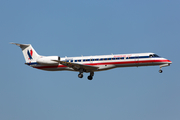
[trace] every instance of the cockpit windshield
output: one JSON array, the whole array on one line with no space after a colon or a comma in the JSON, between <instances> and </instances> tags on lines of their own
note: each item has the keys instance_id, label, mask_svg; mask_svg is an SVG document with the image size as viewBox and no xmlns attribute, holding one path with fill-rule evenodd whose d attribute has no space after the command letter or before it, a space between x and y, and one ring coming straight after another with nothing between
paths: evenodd
<instances>
[{"instance_id":1,"label":"cockpit windshield","mask_svg":"<svg viewBox=\"0 0 180 120\"><path fill-rule=\"evenodd\" d=\"M149 57L161 57L156 54L150 54Z\"/></svg>"},{"instance_id":2,"label":"cockpit windshield","mask_svg":"<svg viewBox=\"0 0 180 120\"><path fill-rule=\"evenodd\" d=\"M160 57L156 54L153 54L154 57Z\"/></svg>"}]
</instances>

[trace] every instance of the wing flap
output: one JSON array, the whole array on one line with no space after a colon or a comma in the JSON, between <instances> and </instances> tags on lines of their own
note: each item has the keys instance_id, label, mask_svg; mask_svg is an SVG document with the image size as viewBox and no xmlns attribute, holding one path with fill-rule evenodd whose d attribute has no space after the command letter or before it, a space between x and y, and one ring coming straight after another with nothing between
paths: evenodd
<instances>
[{"instance_id":1,"label":"wing flap","mask_svg":"<svg viewBox=\"0 0 180 120\"><path fill-rule=\"evenodd\" d=\"M51 60L57 62L65 66L67 66L74 69L78 69L82 68L88 70L97 70L99 67L87 65L75 63L62 61L56 60Z\"/></svg>"}]
</instances>

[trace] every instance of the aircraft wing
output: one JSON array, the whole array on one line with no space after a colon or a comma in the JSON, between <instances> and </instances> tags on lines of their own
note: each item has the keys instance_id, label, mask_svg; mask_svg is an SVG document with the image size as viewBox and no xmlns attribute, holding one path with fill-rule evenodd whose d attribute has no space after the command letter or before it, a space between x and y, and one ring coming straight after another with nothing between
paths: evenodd
<instances>
[{"instance_id":1,"label":"aircraft wing","mask_svg":"<svg viewBox=\"0 0 180 120\"><path fill-rule=\"evenodd\" d=\"M97 70L99 67L87 65L75 63L68 62L56 60L51 60L57 62L65 66L67 66L76 70L82 68L86 70Z\"/></svg>"}]
</instances>

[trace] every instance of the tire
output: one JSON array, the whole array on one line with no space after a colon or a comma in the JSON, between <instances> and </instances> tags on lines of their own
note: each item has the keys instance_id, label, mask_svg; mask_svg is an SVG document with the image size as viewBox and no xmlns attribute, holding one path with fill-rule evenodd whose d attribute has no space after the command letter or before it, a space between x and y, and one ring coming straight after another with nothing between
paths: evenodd
<instances>
[{"instance_id":1,"label":"tire","mask_svg":"<svg viewBox=\"0 0 180 120\"><path fill-rule=\"evenodd\" d=\"M164 71L160 70L159 69L159 73L162 73Z\"/></svg>"},{"instance_id":2,"label":"tire","mask_svg":"<svg viewBox=\"0 0 180 120\"><path fill-rule=\"evenodd\" d=\"M92 76L88 76L88 80L92 80L94 78Z\"/></svg>"},{"instance_id":3,"label":"tire","mask_svg":"<svg viewBox=\"0 0 180 120\"><path fill-rule=\"evenodd\" d=\"M83 78L83 74L78 74L79 79L80 78Z\"/></svg>"}]
</instances>

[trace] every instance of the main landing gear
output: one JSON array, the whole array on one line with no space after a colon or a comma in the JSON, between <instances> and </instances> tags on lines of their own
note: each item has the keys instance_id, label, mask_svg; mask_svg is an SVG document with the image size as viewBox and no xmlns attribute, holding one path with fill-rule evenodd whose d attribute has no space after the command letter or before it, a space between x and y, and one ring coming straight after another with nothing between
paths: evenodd
<instances>
[{"instance_id":1,"label":"main landing gear","mask_svg":"<svg viewBox=\"0 0 180 120\"><path fill-rule=\"evenodd\" d=\"M90 74L87 78L89 79L87 80L92 80L94 75L94 72L90 72Z\"/></svg>"},{"instance_id":2,"label":"main landing gear","mask_svg":"<svg viewBox=\"0 0 180 120\"><path fill-rule=\"evenodd\" d=\"M89 79L87 80L92 80L94 75L94 72L90 72L90 74L87 78ZM78 76L79 78L83 78L83 71L85 70L81 69L80 70Z\"/></svg>"},{"instance_id":3,"label":"main landing gear","mask_svg":"<svg viewBox=\"0 0 180 120\"><path fill-rule=\"evenodd\" d=\"M81 69L80 68L78 76L79 78L83 78L83 71L85 70Z\"/></svg>"}]
</instances>

